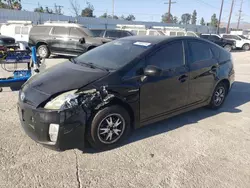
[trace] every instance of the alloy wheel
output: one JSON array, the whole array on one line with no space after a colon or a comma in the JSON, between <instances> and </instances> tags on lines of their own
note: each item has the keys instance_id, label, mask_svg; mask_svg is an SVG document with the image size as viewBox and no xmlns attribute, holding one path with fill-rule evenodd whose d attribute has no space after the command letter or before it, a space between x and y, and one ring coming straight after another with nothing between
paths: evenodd
<instances>
[{"instance_id":1,"label":"alloy wheel","mask_svg":"<svg viewBox=\"0 0 250 188\"><path fill-rule=\"evenodd\" d=\"M107 144L111 144L116 142L120 139L124 132L125 128L125 121L123 117L119 114L110 114L103 119L98 126L97 133L98 138L102 143Z\"/></svg>"},{"instance_id":2,"label":"alloy wheel","mask_svg":"<svg viewBox=\"0 0 250 188\"><path fill-rule=\"evenodd\" d=\"M217 88L217 89L214 94L214 104L215 106L219 106L223 103L225 96L225 88L224 87L221 87Z\"/></svg>"}]
</instances>

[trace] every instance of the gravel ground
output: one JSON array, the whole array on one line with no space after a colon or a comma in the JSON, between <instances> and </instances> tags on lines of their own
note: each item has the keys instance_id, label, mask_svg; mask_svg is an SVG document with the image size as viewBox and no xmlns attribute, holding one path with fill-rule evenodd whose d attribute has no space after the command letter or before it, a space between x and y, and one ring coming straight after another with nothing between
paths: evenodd
<instances>
[{"instance_id":1,"label":"gravel ground","mask_svg":"<svg viewBox=\"0 0 250 188\"><path fill-rule=\"evenodd\" d=\"M212 111L202 108L135 131L128 141L122 146L112 150L99 153L89 150L84 153L78 149L61 152L56 152L45 148L28 138L21 128L16 110L18 92L10 92L7 88L0 95L0 187L5 188L42 187L46 188L55 187L67 187L74 188L93 187L97 188L124 187L220 187L250 187L250 95L250 52L232 53L235 60L236 82L223 108L218 111ZM48 67L64 60L55 58L46 61ZM4 72L0 72L1 77Z\"/></svg>"}]
</instances>

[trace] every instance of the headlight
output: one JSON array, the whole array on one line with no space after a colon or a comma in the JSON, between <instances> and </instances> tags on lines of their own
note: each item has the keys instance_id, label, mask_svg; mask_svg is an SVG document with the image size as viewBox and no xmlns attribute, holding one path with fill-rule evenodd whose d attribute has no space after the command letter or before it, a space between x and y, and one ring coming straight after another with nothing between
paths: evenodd
<instances>
[{"instance_id":1,"label":"headlight","mask_svg":"<svg viewBox=\"0 0 250 188\"><path fill-rule=\"evenodd\" d=\"M76 99L78 97L78 93L77 95L76 92L78 90L71 90L73 91L66 92L58 96L52 100L47 103L44 108L46 109L53 110L58 110L62 108L65 104L73 99Z\"/></svg>"}]
</instances>

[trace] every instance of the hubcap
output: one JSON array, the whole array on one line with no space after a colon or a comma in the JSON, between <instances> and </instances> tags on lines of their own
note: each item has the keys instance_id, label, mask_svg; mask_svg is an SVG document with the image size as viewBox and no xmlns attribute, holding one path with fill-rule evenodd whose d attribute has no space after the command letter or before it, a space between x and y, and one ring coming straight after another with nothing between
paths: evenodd
<instances>
[{"instance_id":1,"label":"hubcap","mask_svg":"<svg viewBox=\"0 0 250 188\"><path fill-rule=\"evenodd\" d=\"M98 127L97 134L100 141L105 144L110 144L114 143L118 140L119 140L122 135L123 135L125 127L125 121L123 117L119 114L111 114L107 116L101 121L101 122Z\"/></svg>"},{"instance_id":2,"label":"hubcap","mask_svg":"<svg viewBox=\"0 0 250 188\"><path fill-rule=\"evenodd\" d=\"M217 106L221 105L225 97L225 91L224 87L219 87L216 91L214 95L214 104Z\"/></svg>"},{"instance_id":3,"label":"hubcap","mask_svg":"<svg viewBox=\"0 0 250 188\"><path fill-rule=\"evenodd\" d=\"M40 47L38 53L39 51L39 55L42 57L45 57L47 55L47 51L46 48L42 47Z\"/></svg>"}]
</instances>

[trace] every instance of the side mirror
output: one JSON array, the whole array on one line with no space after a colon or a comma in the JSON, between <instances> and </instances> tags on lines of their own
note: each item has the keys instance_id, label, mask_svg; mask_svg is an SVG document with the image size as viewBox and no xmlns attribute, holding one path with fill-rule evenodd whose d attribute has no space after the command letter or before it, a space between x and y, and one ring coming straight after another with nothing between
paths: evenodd
<instances>
[{"instance_id":1,"label":"side mirror","mask_svg":"<svg viewBox=\"0 0 250 188\"><path fill-rule=\"evenodd\" d=\"M80 41L79 42L82 44L86 42L85 39L86 38L82 38L78 40Z\"/></svg>"},{"instance_id":2,"label":"side mirror","mask_svg":"<svg viewBox=\"0 0 250 188\"><path fill-rule=\"evenodd\" d=\"M147 76L152 76L150 77L155 76L160 76L162 73L162 69L156 66L150 65L148 65L144 70L144 75Z\"/></svg>"}]
</instances>

